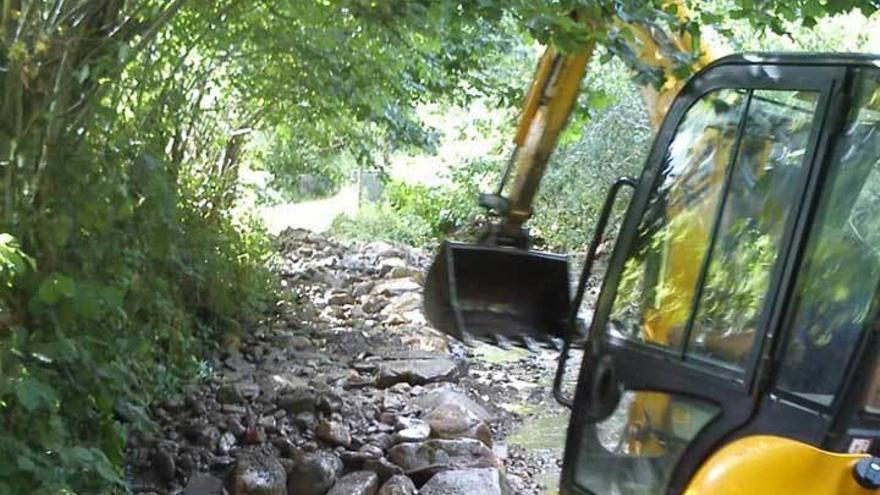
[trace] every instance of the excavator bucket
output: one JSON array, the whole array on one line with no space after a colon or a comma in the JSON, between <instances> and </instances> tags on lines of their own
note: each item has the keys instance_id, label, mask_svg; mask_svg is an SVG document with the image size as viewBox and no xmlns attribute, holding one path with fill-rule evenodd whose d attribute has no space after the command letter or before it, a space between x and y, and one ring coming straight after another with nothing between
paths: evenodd
<instances>
[{"instance_id":1,"label":"excavator bucket","mask_svg":"<svg viewBox=\"0 0 880 495\"><path fill-rule=\"evenodd\" d=\"M535 344L548 344L555 339L562 339L570 312L569 269L567 257L553 254L520 249L445 242L429 270L424 291L424 308L427 319L436 329L462 340L473 338L503 345L507 343L531 347Z\"/></svg>"}]
</instances>

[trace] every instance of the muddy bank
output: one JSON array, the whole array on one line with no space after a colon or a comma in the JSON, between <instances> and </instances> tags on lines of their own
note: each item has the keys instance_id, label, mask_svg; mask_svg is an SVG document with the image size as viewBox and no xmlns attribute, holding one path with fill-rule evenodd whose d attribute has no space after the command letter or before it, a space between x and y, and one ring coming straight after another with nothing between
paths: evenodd
<instances>
[{"instance_id":1,"label":"muddy bank","mask_svg":"<svg viewBox=\"0 0 880 495\"><path fill-rule=\"evenodd\" d=\"M422 252L381 243L345 246L308 231L286 230L277 240L279 256L274 268L280 276L286 300L260 324L245 330L240 340L233 339L214 360L211 379L151 408L151 416L162 428L154 434L132 437L128 453L132 491L143 494L376 495L481 493L486 494L544 494L555 485L567 418L552 398L549 385L555 367L554 352L506 351L484 345L468 348L428 328L421 313L421 282L429 258Z\"/></svg>"}]
</instances>

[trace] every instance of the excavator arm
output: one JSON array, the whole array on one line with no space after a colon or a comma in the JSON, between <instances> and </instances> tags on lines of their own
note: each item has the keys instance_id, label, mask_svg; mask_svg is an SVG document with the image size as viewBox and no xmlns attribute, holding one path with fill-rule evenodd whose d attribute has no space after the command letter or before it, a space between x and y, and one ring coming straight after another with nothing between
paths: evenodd
<instances>
[{"instance_id":1,"label":"excavator arm","mask_svg":"<svg viewBox=\"0 0 880 495\"><path fill-rule=\"evenodd\" d=\"M502 216L497 232L503 238L511 240L510 244L525 246L523 239L527 238L523 226L533 213L533 203L550 158L557 145L559 137L575 106L587 68L596 47L594 43L588 43L575 53L563 53L551 46L546 49L539 62L529 90L525 99L514 139L515 146L509 168L513 173L506 199L500 197L507 181L507 174L493 199L484 199L483 203L494 206ZM663 73L665 81L661 87L646 86L641 89L652 126L658 128L674 96L684 84L684 80L675 76L676 63L671 56L669 49L685 53L695 53L694 38L688 33L670 35L655 25L627 23L617 20L617 28L632 30L634 41L630 47L644 65L658 69ZM713 56L701 41L695 70L709 63ZM687 14L683 6L678 5L682 21Z\"/></svg>"},{"instance_id":2,"label":"excavator arm","mask_svg":"<svg viewBox=\"0 0 880 495\"><path fill-rule=\"evenodd\" d=\"M488 229L476 245L445 241L429 270L424 293L425 314L435 328L462 339L471 336L500 343L507 339L522 340L529 347L531 340L546 341L549 336L567 341L575 339L573 327L568 258L560 255L530 251L531 239L525 225L533 213L533 204L552 154L575 106L590 61L596 50L595 43L587 42L578 50L566 53L552 46L548 47L540 59L524 103L514 138L514 150L500 185L495 194L481 196L481 203L499 215L499 221ZM640 57L640 63L661 71L666 77L666 83L658 89L646 88L643 92L652 122L658 125L674 95L685 82L675 77L676 55L683 51L694 52L693 40L687 35L670 36L656 25L618 22L616 29L633 30L631 51ZM710 55L703 55L697 66L709 60Z\"/></svg>"}]
</instances>

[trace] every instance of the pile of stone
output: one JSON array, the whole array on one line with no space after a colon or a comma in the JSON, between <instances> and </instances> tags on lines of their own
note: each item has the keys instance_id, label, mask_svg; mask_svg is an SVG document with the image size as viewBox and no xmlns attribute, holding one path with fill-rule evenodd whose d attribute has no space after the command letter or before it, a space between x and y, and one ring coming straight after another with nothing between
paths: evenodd
<instances>
[{"instance_id":1,"label":"pile of stone","mask_svg":"<svg viewBox=\"0 0 880 495\"><path fill-rule=\"evenodd\" d=\"M214 360L212 378L150 408L152 418L159 426L157 433L132 435L128 454L132 491L143 494L230 495L401 495L512 494L504 475L504 446L492 442L497 413L457 383L468 370L461 352L454 352L444 337L427 327L420 311L421 274L427 261L424 253L380 243L344 247L311 232L288 230L277 239L280 254L274 265L288 297L270 317L228 341Z\"/></svg>"}]
</instances>

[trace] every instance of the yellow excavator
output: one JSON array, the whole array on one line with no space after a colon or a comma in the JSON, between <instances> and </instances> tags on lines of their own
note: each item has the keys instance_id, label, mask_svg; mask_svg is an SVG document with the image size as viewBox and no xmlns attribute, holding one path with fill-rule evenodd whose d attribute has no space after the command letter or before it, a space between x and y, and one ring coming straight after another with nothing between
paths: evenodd
<instances>
[{"instance_id":1,"label":"yellow excavator","mask_svg":"<svg viewBox=\"0 0 880 495\"><path fill-rule=\"evenodd\" d=\"M880 56L766 54L729 56L713 61L707 53L698 63L700 70L686 82L671 77L661 90L648 94L656 138L639 178L623 178L611 185L580 275L572 282L567 256L533 251L526 224L546 165L575 103L593 46L573 54L549 48L540 60L515 137L516 148L498 191L480 198L500 218L475 245L445 241L429 271L425 289L425 314L434 327L459 339L532 347L551 343L561 348L553 394L572 410L560 486L562 495L859 495L880 492L880 319ZM588 325L577 319L600 243L620 190L633 189ZM573 400L560 389L570 350L576 345L584 352ZM673 67L651 41L652 32L635 26L645 62L667 71ZM690 38L674 38L683 51L693 52Z\"/></svg>"}]
</instances>

